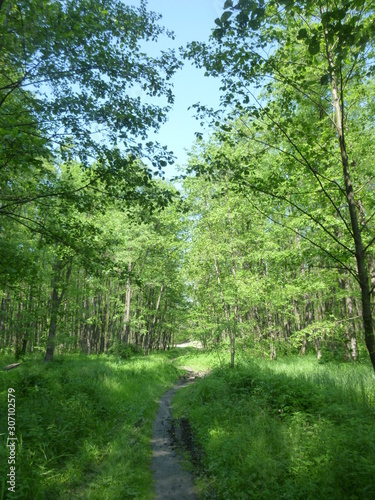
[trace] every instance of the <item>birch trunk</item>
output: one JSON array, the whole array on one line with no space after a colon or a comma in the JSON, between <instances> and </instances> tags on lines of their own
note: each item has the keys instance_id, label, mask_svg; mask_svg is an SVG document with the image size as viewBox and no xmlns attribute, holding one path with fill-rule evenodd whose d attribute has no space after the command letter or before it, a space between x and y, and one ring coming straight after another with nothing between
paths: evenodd
<instances>
[{"instance_id":1,"label":"birch trunk","mask_svg":"<svg viewBox=\"0 0 375 500\"><path fill-rule=\"evenodd\" d=\"M164 282L163 282L160 289L157 301L155 312L153 318L148 334L147 353L152 348L153 340L153 336L154 332L157 322L158 311L159 311L161 299L164 289Z\"/></svg>"}]
</instances>

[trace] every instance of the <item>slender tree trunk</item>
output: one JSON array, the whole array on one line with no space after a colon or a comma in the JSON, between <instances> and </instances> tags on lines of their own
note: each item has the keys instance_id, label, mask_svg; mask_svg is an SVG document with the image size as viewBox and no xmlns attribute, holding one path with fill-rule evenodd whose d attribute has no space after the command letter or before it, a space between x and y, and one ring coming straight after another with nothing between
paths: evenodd
<instances>
[{"instance_id":1,"label":"slender tree trunk","mask_svg":"<svg viewBox=\"0 0 375 500\"><path fill-rule=\"evenodd\" d=\"M275 360L277 358L277 354L275 344L275 333L274 326L275 328L274 322L273 322L271 313L268 313L268 327L270 331L270 358L271 360Z\"/></svg>"},{"instance_id":2,"label":"slender tree trunk","mask_svg":"<svg viewBox=\"0 0 375 500\"><path fill-rule=\"evenodd\" d=\"M219 269L217 262L216 256L214 254L214 262L220 293L221 298L225 317L227 324L227 330L230 337L230 347L231 363L231 367L234 368L235 356L235 339L233 333L230 328L229 319L230 319L228 307L225 300L222 288Z\"/></svg>"},{"instance_id":3,"label":"slender tree trunk","mask_svg":"<svg viewBox=\"0 0 375 500\"><path fill-rule=\"evenodd\" d=\"M123 320L123 341L126 345L129 341L130 323L129 325L130 317L131 293L131 288L130 277L129 275L127 278L126 288L125 303L125 308ZM128 267L128 272L130 273L132 269L131 262L129 262Z\"/></svg>"},{"instance_id":4,"label":"slender tree trunk","mask_svg":"<svg viewBox=\"0 0 375 500\"><path fill-rule=\"evenodd\" d=\"M235 358L235 338L234 333L231 331L229 319L230 320L229 308L225 300L223 291L220 277L220 273L215 253L213 254L214 264L221 297L223 309L225 317L227 324L227 332L230 338L230 343L231 367L234 368ZM212 243L214 244L211 228L209 223L208 227Z\"/></svg>"},{"instance_id":5,"label":"slender tree trunk","mask_svg":"<svg viewBox=\"0 0 375 500\"><path fill-rule=\"evenodd\" d=\"M52 361L55 348L55 341L57 320L59 305L58 286L59 276L55 272L52 278L52 289L51 310L51 314L49 330L47 346L46 354L44 360L45 362Z\"/></svg>"},{"instance_id":6,"label":"slender tree trunk","mask_svg":"<svg viewBox=\"0 0 375 500\"><path fill-rule=\"evenodd\" d=\"M232 268L232 272L234 280L235 293L234 314L234 330L230 334L230 339L231 349L230 347L231 355L231 367L234 368L235 356L235 348L236 332L236 328L238 321L238 305L237 286L236 269L234 253L233 236L232 218L230 209L228 207L228 215L230 227L231 251Z\"/></svg>"},{"instance_id":7,"label":"slender tree trunk","mask_svg":"<svg viewBox=\"0 0 375 500\"><path fill-rule=\"evenodd\" d=\"M62 290L59 297L59 287L62 269L63 269L63 262L58 258L53 267L52 284L51 315L46 353L44 360L44 362L52 361L55 348L55 342L58 313L59 307L62 301L71 272L72 266L72 259L67 264L67 270L64 278L64 282L62 286Z\"/></svg>"},{"instance_id":8,"label":"slender tree trunk","mask_svg":"<svg viewBox=\"0 0 375 500\"><path fill-rule=\"evenodd\" d=\"M157 301L156 308L153 318L153 320L150 327L148 335L148 349L149 351L152 347L153 341L153 336L155 328L157 321L157 317L160 306L161 299L164 289L164 282L163 282L160 289Z\"/></svg>"},{"instance_id":9,"label":"slender tree trunk","mask_svg":"<svg viewBox=\"0 0 375 500\"><path fill-rule=\"evenodd\" d=\"M358 279L361 291L362 313L366 347L369 353L373 368L375 372L375 340L371 307L371 299L369 281L369 275L366 263L366 258L365 251L362 240L362 236L358 221L358 215L350 173L343 123L343 108L344 104L342 94L341 96L341 104L334 64L329 47L327 36L325 38L328 63L331 81L331 87L333 102L336 118L336 128L339 142L347 202L348 204L351 224L352 234L355 246L355 255L358 272ZM326 29L325 35L328 34Z\"/></svg>"},{"instance_id":10,"label":"slender tree trunk","mask_svg":"<svg viewBox=\"0 0 375 500\"><path fill-rule=\"evenodd\" d=\"M347 293L346 300L346 304L348 316L349 321L346 324L346 328L350 349L350 355L352 360L358 360L358 349L355 329L355 325L353 319L354 314L353 301L350 295L350 289L348 280L345 281L345 286Z\"/></svg>"}]
</instances>

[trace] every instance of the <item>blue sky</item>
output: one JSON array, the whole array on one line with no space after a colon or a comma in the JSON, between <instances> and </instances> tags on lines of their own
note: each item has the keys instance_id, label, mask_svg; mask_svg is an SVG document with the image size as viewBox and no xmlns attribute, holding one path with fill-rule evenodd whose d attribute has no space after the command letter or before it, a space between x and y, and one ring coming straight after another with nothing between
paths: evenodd
<instances>
[{"instance_id":1,"label":"blue sky","mask_svg":"<svg viewBox=\"0 0 375 500\"><path fill-rule=\"evenodd\" d=\"M200 123L194 117L194 110L187 108L197 102L216 108L219 104L220 96L219 88L220 80L209 77L205 77L203 69L194 68L189 62L185 62L184 67L176 73L173 80L174 86L175 102L167 123L162 126L158 135L150 134L150 139L156 140L174 152L177 157L176 164L183 165L187 162L186 150L192 146L195 138L194 132L201 131ZM178 48L190 41L206 41L215 25L214 20L221 15L224 0L148 0L148 9L160 13L163 17L159 23L175 33L175 40L166 39L159 42L158 48L163 49L170 47ZM165 168L166 177L169 178L176 174L175 166Z\"/></svg>"}]
</instances>

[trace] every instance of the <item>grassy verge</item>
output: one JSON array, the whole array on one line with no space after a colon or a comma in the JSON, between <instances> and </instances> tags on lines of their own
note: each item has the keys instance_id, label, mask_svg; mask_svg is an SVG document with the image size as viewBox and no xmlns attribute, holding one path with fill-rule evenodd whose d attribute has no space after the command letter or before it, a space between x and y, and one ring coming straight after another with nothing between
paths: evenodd
<instances>
[{"instance_id":1,"label":"grassy verge","mask_svg":"<svg viewBox=\"0 0 375 500\"><path fill-rule=\"evenodd\" d=\"M185 366L190 368L195 371L204 371L220 367L220 361L215 353L203 350L199 350L195 348L179 348L172 350L170 356L177 356L173 361L176 367L182 368Z\"/></svg>"},{"instance_id":2,"label":"grassy verge","mask_svg":"<svg viewBox=\"0 0 375 500\"><path fill-rule=\"evenodd\" d=\"M328 364L318 365L314 359L289 358L271 363L266 361L250 361L234 369L224 368L216 369L205 378L179 392L174 399L174 417L188 417L202 449L206 476L200 479L201 497L210 497L215 490L217 498L256 499L328 499L372 499L375 485L375 379L370 367L362 365Z\"/></svg>"},{"instance_id":3,"label":"grassy verge","mask_svg":"<svg viewBox=\"0 0 375 500\"><path fill-rule=\"evenodd\" d=\"M46 366L39 360L27 359L21 367L8 372L0 372L0 498L28 499L61 498L105 499L126 498L151 499L153 482L150 469L150 438L159 396L177 380L179 371L169 358L180 354L165 353L121 361L113 357L86 357L75 355L67 355ZM6 482L7 478L9 450L6 446L7 430L7 388L14 388L16 397L16 435L18 439L16 470L16 493L8 495ZM0 359L0 366L5 366L11 359Z\"/></svg>"}]
</instances>

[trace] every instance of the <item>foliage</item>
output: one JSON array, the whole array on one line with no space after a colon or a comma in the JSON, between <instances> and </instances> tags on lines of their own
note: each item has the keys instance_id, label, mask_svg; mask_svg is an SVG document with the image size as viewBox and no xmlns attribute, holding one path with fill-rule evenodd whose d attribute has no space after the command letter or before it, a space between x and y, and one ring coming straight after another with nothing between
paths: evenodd
<instances>
[{"instance_id":1,"label":"foliage","mask_svg":"<svg viewBox=\"0 0 375 500\"><path fill-rule=\"evenodd\" d=\"M91 157L95 159L107 153L110 161L111 153L108 142L114 145L122 142L126 153L139 157L143 147L133 141L136 136L146 138L148 128L157 129L165 119L165 115L173 99L169 80L179 65L172 51L166 51L158 57L151 57L144 52L144 42L154 42L163 34L173 36L158 24L160 16L146 10L146 3L142 1L138 8L127 6L123 2L102 0L99 4L94 0L78 2L68 1L26 1L15 4L9 1L2 2L0 11L2 36L1 104L6 104L10 98L19 102L22 112L25 107L31 108L42 137L47 138L51 150L54 143L63 146L62 153L65 157L74 156L84 162ZM149 102L150 97L165 97L166 105L159 106ZM18 127L25 127L20 114L12 117ZM106 137L107 144L94 136L99 132ZM144 95L142 99L132 91L134 87ZM26 128L24 132L29 139L31 131ZM23 91L32 88L31 94ZM111 168L116 169L116 164L112 163Z\"/></svg>"},{"instance_id":2,"label":"foliage","mask_svg":"<svg viewBox=\"0 0 375 500\"><path fill-rule=\"evenodd\" d=\"M163 122L173 100L171 77L180 64L172 51L165 51L157 56L148 56L146 48L161 36L174 36L158 24L160 16L147 10L143 0L138 8L128 6L120 1L30 1L15 2L7 0L0 3L1 54L0 59L0 253L2 265L0 274L5 296L8 286L18 290L33 283L38 274L38 263L54 270L49 279L55 283L61 281L59 268L71 269L67 262L77 256L87 269L99 268L107 247L113 243L102 238L103 232L97 223L97 213L104 213L110 203L122 211L139 204L143 218L157 208L166 206L173 197L171 189L155 184L149 164L160 170L174 159L166 147L146 141L149 129L157 130ZM47 255L47 262L40 262ZM49 247L40 251L42 245Z\"/></svg>"},{"instance_id":3,"label":"foliage","mask_svg":"<svg viewBox=\"0 0 375 500\"><path fill-rule=\"evenodd\" d=\"M149 441L158 396L178 377L178 367L215 368L211 375L177 395L177 414L189 418L205 453L206 474L201 480L202 494L210 496L213 488L219 498L366 498L374 488L374 382L363 356L365 345L375 368L373 308L375 298L374 97L374 5L363 0L313 1L265 0L227 0L208 44L192 41L183 53L209 74L222 79L222 107L212 112L197 104L198 115L212 117L212 134L205 142L198 133L183 184L183 198L170 183L153 179L150 164L160 172L174 159L167 147L147 141L148 130L158 130L173 102L171 78L181 64L171 49L150 57L146 47L163 36L172 37L142 0L137 8L111 0L0 0L0 346L7 362L21 360L24 366L2 375L2 395L10 385L16 389L18 442L17 493L19 498L77 497L82 498L152 498ZM172 351L175 342L194 335L209 351ZM47 347L46 361L59 354L54 364L42 365L39 353ZM1 448L0 459L6 463L6 447ZM77 352L107 356L80 357ZM308 356L315 349L319 363ZM232 370L226 368L229 351Z\"/></svg>"},{"instance_id":4,"label":"foliage","mask_svg":"<svg viewBox=\"0 0 375 500\"><path fill-rule=\"evenodd\" d=\"M190 213L190 239L184 267L191 299L189 320L191 330L206 346L220 351L228 336L228 330L232 330L239 353L244 348L256 354L275 357L278 353L303 351L315 347L320 357L323 347L346 359L357 358L356 345L350 342L362 342L362 335L354 317L354 310L359 310L358 295L348 274L332 266L325 253L300 236L312 233L317 242L318 233L308 220L290 207L283 209L270 200L243 188L238 194L231 185L230 172L213 180L207 175L185 179L185 186ZM214 136L210 142L200 144L190 161L192 166L211 167L213 162L229 162L240 150L216 142ZM285 219L285 211L292 225L292 232L276 222Z\"/></svg>"},{"instance_id":5,"label":"foliage","mask_svg":"<svg viewBox=\"0 0 375 500\"><path fill-rule=\"evenodd\" d=\"M212 122L217 129L209 143L199 142L198 154L190 163L189 170L212 181L225 181L230 189L249 198L254 211L267 220L267 226L282 226L285 240L293 233L312 247L305 253L308 266L335 267L355 280L361 293L361 310L366 345L375 370L375 354L372 311L373 306L374 272L373 177L373 158L366 154L359 126L367 137L374 137L374 121L366 119L366 133L360 124L373 106L373 84L371 79L374 59L373 30L374 8L366 2L280 2L271 1L226 2L224 15L218 19L209 44L191 42L184 54L206 68L207 74L220 77L222 82L224 118L220 120L220 110L212 114ZM204 115L208 110L198 107L198 111ZM363 94L359 89L367 89Z\"/></svg>"}]
</instances>

